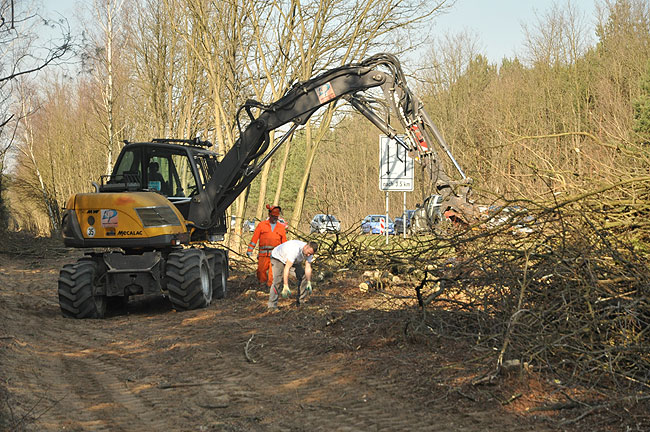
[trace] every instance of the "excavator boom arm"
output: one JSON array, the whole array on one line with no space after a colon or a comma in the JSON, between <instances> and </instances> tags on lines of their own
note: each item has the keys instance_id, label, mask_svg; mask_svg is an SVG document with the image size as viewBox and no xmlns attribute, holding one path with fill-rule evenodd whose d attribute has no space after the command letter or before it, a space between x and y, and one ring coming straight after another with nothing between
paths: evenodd
<instances>
[{"instance_id":1,"label":"excavator boom arm","mask_svg":"<svg viewBox=\"0 0 650 432\"><path fill-rule=\"evenodd\" d=\"M358 64L348 65L329 70L307 81L296 84L280 99L268 106L251 100L239 108L238 117L245 111L248 115L248 125L240 133L240 137L223 158L205 187L192 201L188 219L198 228L207 229L213 225L217 215L224 212L253 180L269 157L256 164L257 159L268 150L270 132L292 122L293 126L285 138L299 125L304 125L315 112L324 105L332 104L343 98L387 135L398 140L408 151L417 153L421 160L431 157L437 160L435 149L431 145L430 131L464 178L464 174L448 150L446 144L426 113L421 103L408 88L398 60L390 54L381 54L369 58ZM395 130L386 119L379 115L362 95L372 88L381 88L385 97L384 106L388 108L391 118L397 118L410 138L404 141L398 138ZM261 111L256 118L252 112L253 108Z\"/></svg>"}]
</instances>

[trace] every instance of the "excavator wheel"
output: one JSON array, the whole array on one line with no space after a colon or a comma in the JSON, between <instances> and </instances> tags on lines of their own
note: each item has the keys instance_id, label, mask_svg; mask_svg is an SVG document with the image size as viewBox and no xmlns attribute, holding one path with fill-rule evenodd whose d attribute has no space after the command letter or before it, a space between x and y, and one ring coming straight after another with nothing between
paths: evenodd
<instances>
[{"instance_id":1,"label":"excavator wheel","mask_svg":"<svg viewBox=\"0 0 650 432\"><path fill-rule=\"evenodd\" d=\"M220 299L225 297L227 292L227 281L229 273L228 257L225 251L220 249L205 249L212 271L212 285L214 298Z\"/></svg>"},{"instance_id":2,"label":"excavator wheel","mask_svg":"<svg viewBox=\"0 0 650 432\"><path fill-rule=\"evenodd\" d=\"M196 249L185 249L170 253L167 259L166 268L167 289L170 301L176 310L189 310L207 307L211 303L212 297L212 284L210 279L209 264L206 255L202 250Z\"/></svg>"},{"instance_id":3,"label":"excavator wheel","mask_svg":"<svg viewBox=\"0 0 650 432\"><path fill-rule=\"evenodd\" d=\"M61 269L58 282L59 303L62 312L65 317L76 318L103 318L106 311L107 300L105 295L96 293L99 275L98 265L94 260L83 258L74 264L67 264Z\"/></svg>"}]
</instances>

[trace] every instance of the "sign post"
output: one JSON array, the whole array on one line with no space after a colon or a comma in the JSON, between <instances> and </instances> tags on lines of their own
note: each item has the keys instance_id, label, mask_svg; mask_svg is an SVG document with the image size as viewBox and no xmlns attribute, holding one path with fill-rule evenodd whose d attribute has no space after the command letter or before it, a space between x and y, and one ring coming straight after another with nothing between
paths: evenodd
<instances>
[{"instance_id":1,"label":"sign post","mask_svg":"<svg viewBox=\"0 0 650 432\"><path fill-rule=\"evenodd\" d=\"M386 191L385 194L385 239L387 246L389 243L389 231L388 226L389 214L388 216L389 210L389 198L388 191Z\"/></svg>"},{"instance_id":2,"label":"sign post","mask_svg":"<svg viewBox=\"0 0 650 432\"><path fill-rule=\"evenodd\" d=\"M413 191L414 185L414 161L408 154L407 150L395 141L384 135L380 135L379 144L380 149L379 156L379 190L385 191L386 199L386 244L388 244L388 214L389 210L388 191L404 191L404 207L405 209L406 191ZM403 221L404 232L406 232L406 220ZM404 136L400 136L400 139L404 140Z\"/></svg>"},{"instance_id":3,"label":"sign post","mask_svg":"<svg viewBox=\"0 0 650 432\"><path fill-rule=\"evenodd\" d=\"M403 236L406 240L407 234L407 223L406 204L406 192L403 192L403 211L402 215L403 221Z\"/></svg>"}]
</instances>

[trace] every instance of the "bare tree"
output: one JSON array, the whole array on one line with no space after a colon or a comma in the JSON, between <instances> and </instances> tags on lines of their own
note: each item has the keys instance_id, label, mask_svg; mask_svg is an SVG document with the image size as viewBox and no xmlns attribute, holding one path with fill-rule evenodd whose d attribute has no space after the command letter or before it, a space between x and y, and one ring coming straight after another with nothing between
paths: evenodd
<instances>
[{"instance_id":1,"label":"bare tree","mask_svg":"<svg viewBox=\"0 0 650 432\"><path fill-rule=\"evenodd\" d=\"M55 197L51 195L47 184L40 170L36 154L34 134L33 126L31 122L33 110L37 108L33 105L34 101L34 96L33 91L28 90L22 81L19 89L21 106L22 122L21 132L23 136L21 142L23 145L19 146L18 150L32 165L34 175L38 181L38 185L42 198L42 206L46 208L48 217L50 224L49 228L51 232L58 230L60 218L59 207Z\"/></svg>"},{"instance_id":2,"label":"bare tree","mask_svg":"<svg viewBox=\"0 0 650 432\"><path fill-rule=\"evenodd\" d=\"M86 26L85 33L89 39L86 48L85 58L88 62L88 70L98 86L101 97L97 104L97 112L103 127L103 135L97 139L106 147L106 173L111 173L115 153L119 151L118 142L118 135L121 131L122 127L116 119L116 112L119 108L118 95L116 90L117 60L126 43L126 34L123 30L123 25L120 25L125 0L94 0L91 8L92 19Z\"/></svg>"},{"instance_id":3,"label":"bare tree","mask_svg":"<svg viewBox=\"0 0 650 432\"><path fill-rule=\"evenodd\" d=\"M247 16L240 1L190 0L165 0L164 3L168 13L179 18L174 20L169 20L171 27L184 43L187 59L196 59L196 65L206 79L207 87L205 91L209 105L209 116L207 120L214 141L218 143L223 151L228 151L235 142L234 128L234 115L238 106L242 99L242 90L249 83L242 71L241 51L246 49L245 40L242 34ZM237 220L241 221L244 213L245 196L243 194L236 202L235 209ZM234 237L238 239L241 235L241 224L236 224Z\"/></svg>"},{"instance_id":4,"label":"bare tree","mask_svg":"<svg viewBox=\"0 0 650 432\"><path fill-rule=\"evenodd\" d=\"M287 2L273 1L271 10L263 9L264 15L255 21L267 23L267 27L254 35L258 49L255 54L274 61L267 61L264 65L278 65L277 69L266 68L272 72L266 75L275 80L288 78L287 82L306 80L325 69L360 60L370 52L392 43L397 35L415 27L426 19L441 11L447 2L399 1L385 1L373 0L363 3L340 2L320 0L304 2L291 1ZM301 217L312 166L321 141L327 133L337 107L331 105L305 125L305 146L306 160L290 223L295 228ZM283 88L276 83L275 88ZM252 8L257 12L261 10Z\"/></svg>"},{"instance_id":5,"label":"bare tree","mask_svg":"<svg viewBox=\"0 0 650 432\"><path fill-rule=\"evenodd\" d=\"M291 64L279 53L288 52L291 48L294 36L295 14L297 6L297 2L291 2L286 11L279 7L276 2L263 3L250 0L246 0L243 5L250 20L250 26L241 33L242 41L240 45L243 51L242 56L244 60L243 65L248 77L256 77L249 82L257 100L261 100L268 94L275 100L280 98L291 79ZM256 219L262 219L264 214L268 181L271 164L267 164L263 167L260 177L260 190L255 215ZM272 204L278 205L282 179L280 175L276 188L276 194ZM287 141L282 163L286 164L292 141ZM244 43L246 33L250 33L246 39L250 43ZM279 171L283 171L284 167L280 166ZM276 134L271 134L272 141Z\"/></svg>"},{"instance_id":6,"label":"bare tree","mask_svg":"<svg viewBox=\"0 0 650 432\"><path fill-rule=\"evenodd\" d=\"M365 4L321 0L307 2L285 1L254 2L247 0L234 0L217 2L213 0L165 0L164 7L169 15L168 22L173 31L184 40L188 58L197 58L208 82L212 109L211 116L212 130L226 151L232 146L236 138L232 119L241 101L251 93L259 100L280 98L290 83L308 79L322 70L362 59L369 51L394 42L398 33L414 27L439 11L446 5L445 1L434 4L419 0L399 1L384 1L374 0ZM296 226L301 215L310 172L321 139L327 132L336 107L332 105L305 127L307 161L302 176L302 182L294 209L292 224ZM261 218L265 201L269 164L262 173L256 215ZM238 217L242 217L246 205L244 195L237 202L235 211Z\"/></svg>"},{"instance_id":7,"label":"bare tree","mask_svg":"<svg viewBox=\"0 0 650 432\"><path fill-rule=\"evenodd\" d=\"M595 57L601 67L593 80L594 91L605 96L596 100L596 107L601 115L599 122L609 138L622 141L628 146L633 146L634 139L630 134L633 121L630 115L629 101L639 97L641 89L637 82L645 72L650 52L650 4L643 0L603 0L598 3L598 21L596 27L596 32L599 42ZM634 151L640 150L634 147Z\"/></svg>"},{"instance_id":8,"label":"bare tree","mask_svg":"<svg viewBox=\"0 0 650 432\"><path fill-rule=\"evenodd\" d=\"M50 21L33 12L33 8L23 1L16 5L13 0L0 0L0 7L0 189L0 205L2 225L4 226L6 218L2 196L3 185L2 177L5 173L7 153L14 142L18 125L21 118L21 110L11 107L17 102L13 96L15 88L16 79L32 75L45 68L64 60L71 47L71 39L70 32L67 22L63 19L56 21ZM44 43L39 35L43 23L53 36L49 41Z\"/></svg>"}]
</instances>

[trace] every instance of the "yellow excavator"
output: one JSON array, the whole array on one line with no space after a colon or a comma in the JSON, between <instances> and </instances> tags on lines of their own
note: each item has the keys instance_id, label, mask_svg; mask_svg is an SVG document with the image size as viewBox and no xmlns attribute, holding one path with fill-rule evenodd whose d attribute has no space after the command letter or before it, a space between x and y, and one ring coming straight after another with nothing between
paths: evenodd
<instances>
[{"instance_id":1,"label":"yellow excavator","mask_svg":"<svg viewBox=\"0 0 650 432\"><path fill-rule=\"evenodd\" d=\"M269 105L249 99L236 113L240 137L220 161L210 142L194 139L157 139L147 142L125 142L111 175L102 177L92 193L80 193L69 198L62 217L63 242L68 247L93 249L75 263L67 264L61 269L58 281L59 304L64 316L76 318L103 318L110 299L127 300L132 295L166 293L176 311L207 307L213 299L226 296L229 263L227 250L210 246L224 238L227 231L226 210L260 172L262 167L290 135L322 106L344 100L428 167L437 190L447 191L441 207L462 214L474 212L464 187L461 195L455 193L455 183L445 174L432 142L438 143L464 177L441 135L427 114L421 102L408 88L400 63L392 54L378 54L358 63L337 67L291 87L281 98ZM276 143L270 143L270 132L290 123L290 127Z\"/></svg>"}]
</instances>

